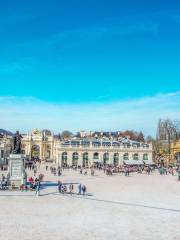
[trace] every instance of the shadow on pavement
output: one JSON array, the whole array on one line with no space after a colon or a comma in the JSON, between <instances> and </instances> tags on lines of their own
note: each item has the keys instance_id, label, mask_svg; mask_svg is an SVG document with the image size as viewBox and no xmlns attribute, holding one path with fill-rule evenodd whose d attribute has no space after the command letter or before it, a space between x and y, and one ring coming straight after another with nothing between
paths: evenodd
<instances>
[{"instance_id":1,"label":"shadow on pavement","mask_svg":"<svg viewBox=\"0 0 180 240\"><path fill-rule=\"evenodd\" d=\"M85 196L79 195L74 195L70 197L72 197L81 199L85 200L89 200L99 202L101 202L113 204L125 206L135 207L139 207L143 208L159 210L166 211L168 211L180 213L180 209L176 209L170 208L159 207L147 205L133 203L129 203L117 201L106 200L95 198L90 198L88 197L93 195L90 195L86 194ZM65 194L62 196L66 196L69 197L69 196Z\"/></svg>"}]
</instances>

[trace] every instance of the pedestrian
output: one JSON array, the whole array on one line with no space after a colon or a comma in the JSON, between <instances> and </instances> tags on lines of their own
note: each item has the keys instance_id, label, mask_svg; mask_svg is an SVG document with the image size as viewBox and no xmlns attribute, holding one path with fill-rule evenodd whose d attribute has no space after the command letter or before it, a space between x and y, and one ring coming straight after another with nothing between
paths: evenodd
<instances>
[{"instance_id":1,"label":"pedestrian","mask_svg":"<svg viewBox=\"0 0 180 240\"><path fill-rule=\"evenodd\" d=\"M84 184L82 187L83 196L85 196L86 190L86 186Z\"/></svg>"},{"instance_id":2,"label":"pedestrian","mask_svg":"<svg viewBox=\"0 0 180 240\"><path fill-rule=\"evenodd\" d=\"M62 182L60 181L58 181L58 190L60 194L62 191Z\"/></svg>"},{"instance_id":3,"label":"pedestrian","mask_svg":"<svg viewBox=\"0 0 180 240\"><path fill-rule=\"evenodd\" d=\"M64 185L64 193L68 192L67 191L67 187L68 186Z\"/></svg>"},{"instance_id":4,"label":"pedestrian","mask_svg":"<svg viewBox=\"0 0 180 240\"><path fill-rule=\"evenodd\" d=\"M62 183L61 188L61 193L65 194L64 193L64 185Z\"/></svg>"},{"instance_id":5,"label":"pedestrian","mask_svg":"<svg viewBox=\"0 0 180 240\"><path fill-rule=\"evenodd\" d=\"M78 195L81 195L82 187L82 185L80 183L78 186Z\"/></svg>"},{"instance_id":6,"label":"pedestrian","mask_svg":"<svg viewBox=\"0 0 180 240\"><path fill-rule=\"evenodd\" d=\"M178 181L180 181L180 170L179 168L177 172L178 174Z\"/></svg>"},{"instance_id":7,"label":"pedestrian","mask_svg":"<svg viewBox=\"0 0 180 240\"><path fill-rule=\"evenodd\" d=\"M36 196L40 196L40 182L38 180L36 183Z\"/></svg>"},{"instance_id":8,"label":"pedestrian","mask_svg":"<svg viewBox=\"0 0 180 240\"><path fill-rule=\"evenodd\" d=\"M61 171L62 170L58 169L58 176L61 176Z\"/></svg>"},{"instance_id":9,"label":"pedestrian","mask_svg":"<svg viewBox=\"0 0 180 240\"><path fill-rule=\"evenodd\" d=\"M69 189L71 196L73 194L73 190L74 188L73 184L71 184L69 185Z\"/></svg>"}]
</instances>

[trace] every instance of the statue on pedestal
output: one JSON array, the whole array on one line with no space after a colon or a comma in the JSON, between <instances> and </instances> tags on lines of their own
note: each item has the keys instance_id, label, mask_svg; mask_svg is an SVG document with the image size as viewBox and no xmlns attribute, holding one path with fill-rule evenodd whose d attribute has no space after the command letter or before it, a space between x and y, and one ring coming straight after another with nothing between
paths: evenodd
<instances>
[{"instance_id":1,"label":"statue on pedestal","mask_svg":"<svg viewBox=\"0 0 180 240\"><path fill-rule=\"evenodd\" d=\"M12 153L15 154L21 154L21 141L22 137L19 133L19 131L17 131L13 138L13 146Z\"/></svg>"}]
</instances>

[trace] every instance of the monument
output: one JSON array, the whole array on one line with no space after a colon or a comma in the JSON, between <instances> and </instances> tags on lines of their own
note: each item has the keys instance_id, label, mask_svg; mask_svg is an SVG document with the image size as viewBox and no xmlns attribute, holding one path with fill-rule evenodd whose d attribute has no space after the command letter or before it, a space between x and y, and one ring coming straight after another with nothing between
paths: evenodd
<instances>
[{"instance_id":1,"label":"monument","mask_svg":"<svg viewBox=\"0 0 180 240\"><path fill-rule=\"evenodd\" d=\"M12 153L10 154L9 161L9 168L10 184L15 188L19 188L22 184L26 184L26 180L27 176L25 170L25 157L22 153L21 148L21 141L22 137L19 133L18 130L13 138L13 142Z\"/></svg>"}]
</instances>

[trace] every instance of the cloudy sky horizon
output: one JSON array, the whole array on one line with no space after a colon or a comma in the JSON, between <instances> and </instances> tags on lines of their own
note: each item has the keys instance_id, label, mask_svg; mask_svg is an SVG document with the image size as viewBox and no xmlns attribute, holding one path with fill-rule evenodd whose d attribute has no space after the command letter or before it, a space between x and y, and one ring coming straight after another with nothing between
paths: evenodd
<instances>
[{"instance_id":1,"label":"cloudy sky horizon","mask_svg":"<svg viewBox=\"0 0 180 240\"><path fill-rule=\"evenodd\" d=\"M9 0L1 3L0 14L0 127L13 131L17 129L24 132L31 131L32 127L41 129L48 128L56 132L66 129L76 132L80 130L124 130L128 129L141 130L147 135L155 136L158 118L165 118L180 119L179 109L180 105L180 72L179 68L180 56L180 1L159 1L129 0L125 1L109 0L98 1L48 0L29 1L19 0Z\"/></svg>"},{"instance_id":2,"label":"cloudy sky horizon","mask_svg":"<svg viewBox=\"0 0 180 240\"><path fill-rule=\"evenodd\" d=\"M107 131L121 131L129 129L130 130L143 131L147 137L149 135L155 136L156 134L157 123L160 118L180 119L180 92L161 94L141 98L121 100L117 101L107 102L76 103L72 104L66 103L52 103L32 97L18 97L14 96L8 97L0 97L0 103L1 127L9 130L15 132L17 129L24 133L31 132L32 129L37 128L41 130L44 129L49 129L56 133L58 133L64 130L69 130L75 133L81 130L92 131L102 130Z\"/></svg>"}]
</instances>

